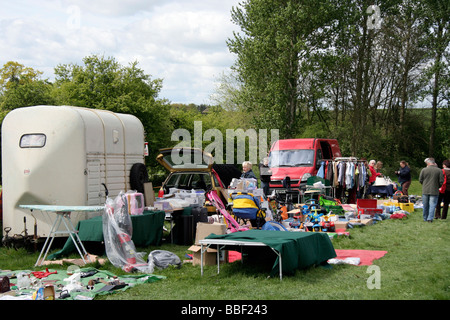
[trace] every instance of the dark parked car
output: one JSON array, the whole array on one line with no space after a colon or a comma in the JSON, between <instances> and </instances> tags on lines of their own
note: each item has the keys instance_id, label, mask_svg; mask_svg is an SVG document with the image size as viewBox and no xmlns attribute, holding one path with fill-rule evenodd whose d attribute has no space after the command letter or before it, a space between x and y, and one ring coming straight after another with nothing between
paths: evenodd
<instances>
[{"instance_id":1,"label":"dark parked car","mask_svg":"<svg viewBox=\"0 0 450 320\"><path fill-rule=\"evenodd\" d=\"M158 195L160 197L169 193L170 188L174 188L186 190L215 190L221 196L222 200L226 201L227 197L225 190L228 186L233 178L240 178L241 172L233 165L224 165L214 164L212 155L196 148L167 148L165 149L160 149L160 152L156 159L158 162L170 172L168 176L163 183ZM174 154L177 158L172 157Z\"/></svg>"}]
</instances>

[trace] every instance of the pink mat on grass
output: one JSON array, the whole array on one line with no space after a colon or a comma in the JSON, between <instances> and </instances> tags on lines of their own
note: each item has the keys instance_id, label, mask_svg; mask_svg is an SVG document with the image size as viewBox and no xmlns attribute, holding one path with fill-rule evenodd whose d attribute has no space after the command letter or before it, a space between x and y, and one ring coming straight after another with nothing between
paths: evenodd
<instances>
[{"instance_id":1,"label":"pink mat on grass","mask_svg":"<svg viewBox=\"0 0 450 320\"><path fill-rule=\"evenodd\" d=\"M351 250L335 249L337 256L335 259L356 258L360 258L360 264L358 265L372 265L373 261L377 259L381 258L388 252L386 251L364 250Z\"/></svg>"},{"instance_id":2,"label":"pink mat on grass","mask_svg":"<svg viewBox=\"0 0 450 320\"><path fill-rule=\"evenodd\" d=\"M238 260L241 260L242 256L241 258L241 253L236 251L229 251L228 254L228 262L231 263Z\"/></svg>"},{"instance_id":3,"label":"pink mat on grass","mask_svg":"<svg viewBox=\"0 0 450 320\"><path fill-rule=\"evenodd\" d=\"M365 266L372 265L373 261L377 259L381 258L388 252L386 251L364 250L351 250L335 249L337 256L335 259L340 259L344 260L346 258L360 258L360 264ZM229 251L229 258L228 262L230 263L241 259L241 253L236 251Z\"/></svg>"}]
</instances>

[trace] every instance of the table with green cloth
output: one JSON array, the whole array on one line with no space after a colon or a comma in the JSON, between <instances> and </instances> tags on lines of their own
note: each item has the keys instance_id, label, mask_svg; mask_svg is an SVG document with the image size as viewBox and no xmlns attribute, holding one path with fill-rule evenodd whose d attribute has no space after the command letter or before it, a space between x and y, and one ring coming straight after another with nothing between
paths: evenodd
<instances>
[{"instance_id":1,"label":"table with green cloth","mask_svg":"<svg viewBox=\"0 0 450 320\"><path fill-rule=\"evenodd\" d=\"M151 245L155 245L159 246L161 244L162 238L165 215L165 211L144 211L142 215L131 215L132 227L133 227L132 240L136 246L145 247ZM79 221L76 227L81 241L86 241L103 242L103 231L102 216L97 216L90 219ZM68 238L62 249L48 256L49 261L50 260L58 259L69 254L75 250L75 246L71 238Z\"/></svg>"},{"instance_id":2,"label":"table with green cloth","mask_svg":"<svg viewBox=\"0 0 450 320\"><path fill-rule=\"evenodd\" d=\"M251 242L260 242L277 251L281 256L283 273L293 274L296 269L304 269L316 265L324 264L330 259L336 257L336 253L328 234L319 232L293 232L285 231L257 230L253 229L248 231L238 232L222 235L211 234L204 239L218 239ZM277 275L279 267L279 258L277 257L272 267L271 276Z\"/></svg>"}]
</instances>

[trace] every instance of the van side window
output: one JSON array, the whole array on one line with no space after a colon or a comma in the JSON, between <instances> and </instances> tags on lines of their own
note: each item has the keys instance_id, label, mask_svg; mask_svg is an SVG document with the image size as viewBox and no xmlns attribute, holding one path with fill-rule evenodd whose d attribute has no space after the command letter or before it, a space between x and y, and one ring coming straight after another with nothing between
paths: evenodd
<instances>
[{"instance_id":1,"label":"van side window","mask_svg":"<svg viewBox=\"0 0 450 320\"><path fill-rule=\"evenodd\" d=\"M24 148L41 148L45 146L46 140L46 135L44 134L24 134L20 139L19 147Z\"/></svg>"},{"instance_id":2,"label":"van side window","mask_svg":"<svg viewBox=\"0 0 450 320\"><path fill-rule=\"evenodd\" d=\"M319 161L323 160L322 159L322 151L321 149L317 149L316 163L320 163Z\"/></svg>"}]
</instances>

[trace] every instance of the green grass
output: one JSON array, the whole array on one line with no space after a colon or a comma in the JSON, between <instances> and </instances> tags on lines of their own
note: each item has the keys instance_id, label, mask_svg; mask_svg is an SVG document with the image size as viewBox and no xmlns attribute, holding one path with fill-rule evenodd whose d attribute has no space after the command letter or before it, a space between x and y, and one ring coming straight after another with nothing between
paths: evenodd
<instances>
[{"instance_id":1,"label":"green grass","mask_svg":"<svg viewBox=\"0 0 450 320\"><path fill-rule=\"evenodd\" d=\"M354 249L385 250L389 252L373 264L379 267L381 278L381 289L369 289L367 283L372 273L368 273L368 266L335 265L330 268L316 267L298 271L292 276L284 276L282 281L277 278L267 278L270 266L258 266L237 262L221 266L219 275L216 266L206 266L204 276L200 276L200 267L185 263L180 269L172 268L157 270L156 274L166 276L164 280L131 288L121 293L98 297L103 300L255 300L263 299L274 300L334 300L338 299L349 300L429 300L450 299L449 259L450 255L449 240L449 222L440 220L428 224L422 221L421 210L417 210L406 219L400 220L385 220L372 226L351 229L350 236L333 240L333 244L336 249ZM21 269L40 270L43 268L33 268L38 253L29 254L23 250L0 248L0 268L16 270ZM160 247L138 248L147 253L157 248L177 253L183 260L189 246L165 244ZM106 269L118 274L123 274L122 270L118 269L108 263L104 266L94 265L98 269Z\"/></svg>"},{"instance_id":2,"label":"green grass","mask_svg":"<svg viewBox=\"0 0 450 320\"><path fill-rule=\"evenodd\" d=\"M166 279L152 283L140 285L120 293L96 297L101 300L293 300L450 300L450 279L448 275L450 271L449 221L439 220L429 223L422 222L422 210L416 210L405 219L399 220L384 220L373 225L350 230L350 237L343 237L332 240L335 249L351 249L384 250L388 252L384 257L374 262L381 272L380 289L369 289L367 284L373 274L367 266L334 265L330 268L314 267L304 270L297 270L294 275L285 275L281 282L278 277L267 278L271 265L256 265L238 262L222 265L218 275L216 266L206 266L202 277L200 273L200 267L185 263L180 269L171 267L164 270L156 270L155 274L165 276ZM0 250L0 269L21 270L43 270L43 268L32 268L39 253L30 254L23 250L8 249L3 247ZM158 247L138 248L139 251L148 253L156 249L168 250L175 253L184 261L189 246L164 244ZM108 262L104 266L92 265L99 269L106 269L118 275L125 274L122 270L114 267ZM78 258L76 253L69 258ZM62 268L59 266L50 266L50 268ZM410 188L418 188L414 185Z\"/></svg>"}]
</instances>

